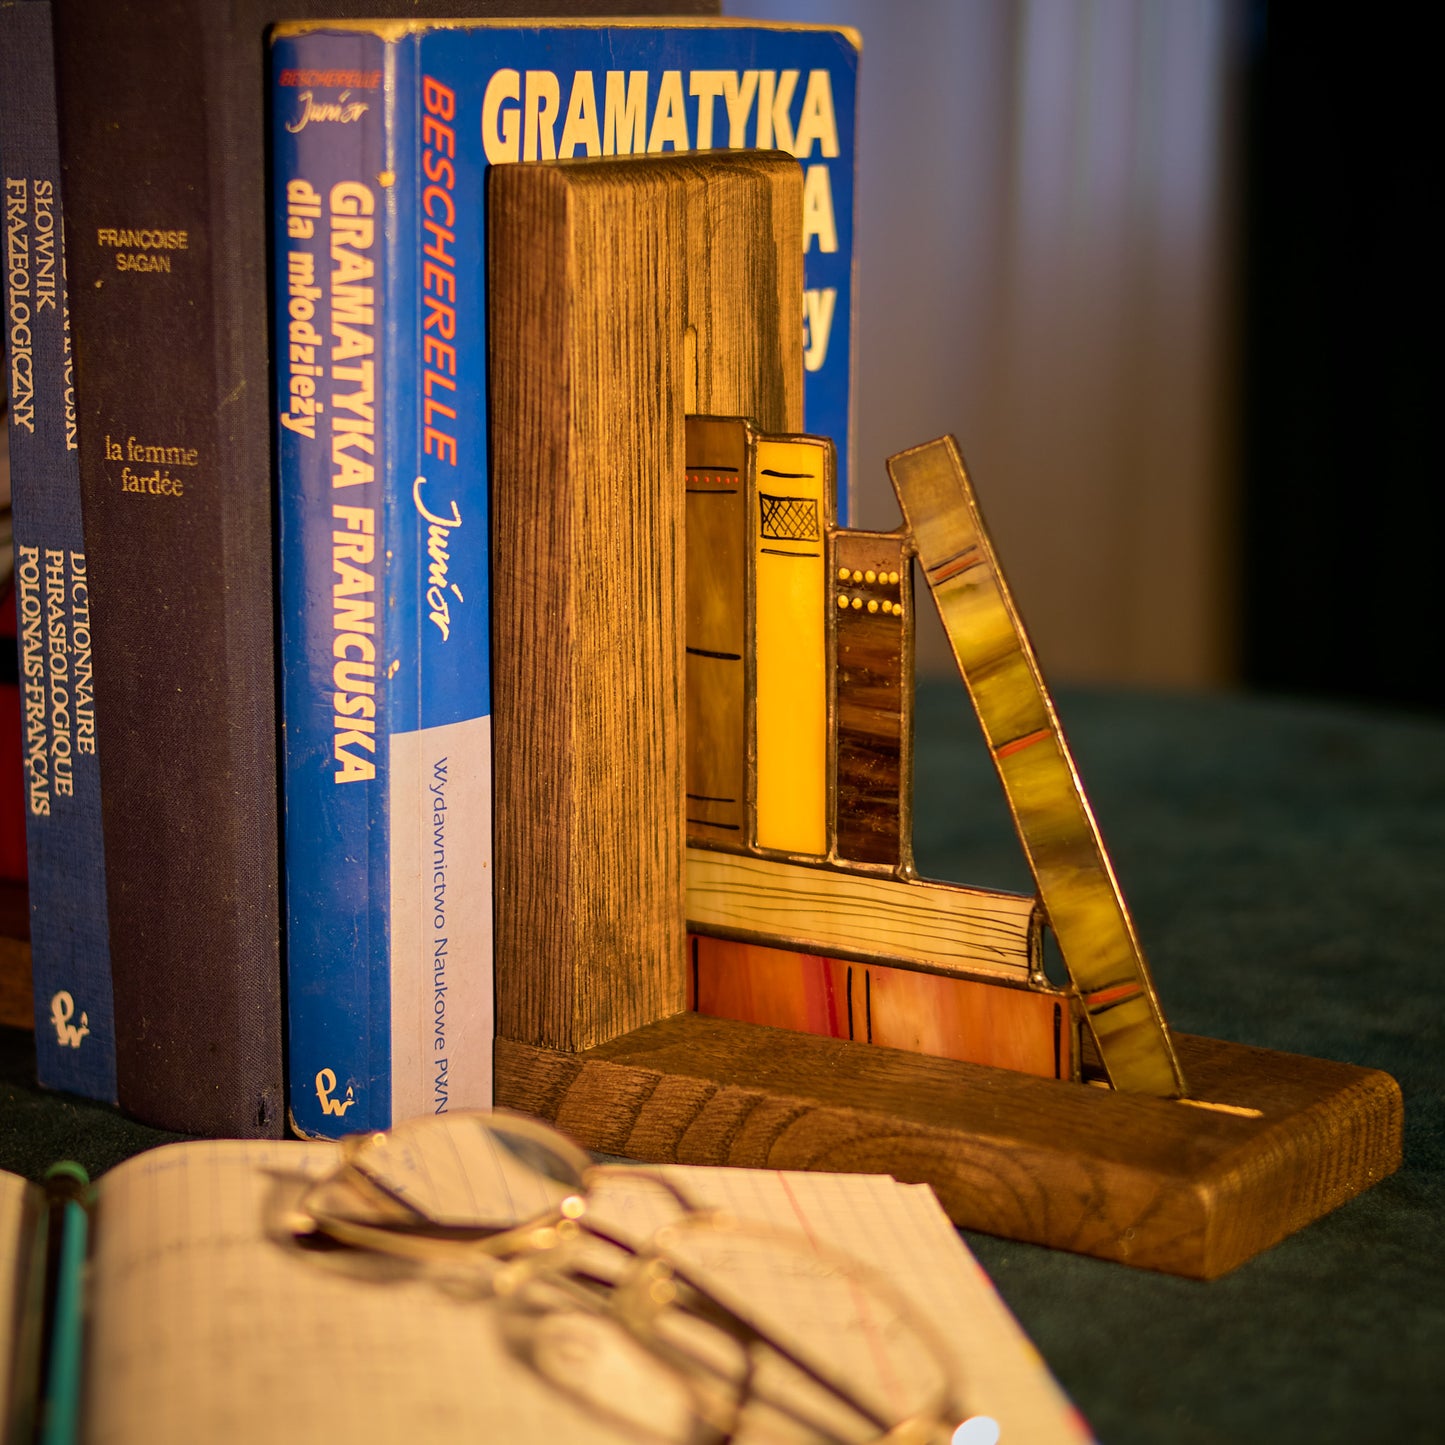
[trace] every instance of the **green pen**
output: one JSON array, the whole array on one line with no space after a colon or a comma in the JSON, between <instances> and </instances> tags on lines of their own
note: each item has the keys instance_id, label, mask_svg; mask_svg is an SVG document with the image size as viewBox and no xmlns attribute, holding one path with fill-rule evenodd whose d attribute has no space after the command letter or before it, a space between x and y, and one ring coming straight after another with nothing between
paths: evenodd
<instances>
[{"instance_id":1,"label":"green pen","mask_svg":"<svg viewBox=\"0 0 1445 1445\"><path fill-rule=\"evenodd\" d=\"M41 1374L42 1384L38 1439L41 1445L74 1445L78 1429L83 1329L83 1278L88 1249L90 1182L84 1167L65 1159L50 1166L45 1175L47 1226L46 1237L47 1259L46 1272L49 1328Z\"/></svg>"}]
</instances>

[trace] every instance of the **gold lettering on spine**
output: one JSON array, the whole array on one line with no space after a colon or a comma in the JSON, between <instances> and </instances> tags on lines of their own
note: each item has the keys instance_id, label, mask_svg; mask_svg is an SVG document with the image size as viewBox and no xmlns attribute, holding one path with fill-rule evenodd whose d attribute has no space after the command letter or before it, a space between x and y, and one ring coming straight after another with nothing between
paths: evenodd
<instances>
[{"instance_id":1,"label":"gold lettering on spine","mask_svg":"<svg viewBox=\"0 0 1445 1445\"><path fill-rule=\"evenodd\" d=\"M327 199L329 233L330 383L329 399L331 478L332 491L369 486L376 481L377 379L374 330L376 323L375 263L369 254L378 238L375 195L368 185L352 181L331 186ZM332 648L333 781L339 784L374 780L376 773L376 512L374 506L337 503L332 506L333 639ZM312 349L320 344L304 302L313 299L299 288L313 286L304 260L288 261L291 302L292 414L309 418L312 430L299 425L292 428L312 437L320 404L303 411L310 377L320 370ZM319 195L302 181L287 187L292 219L299 224L313 220Z\"/></svg>"},{"instance_id":2,"label":"gold lettering on spine","mask_svg":"<svg viewBox=\"0 0 1445 1445\"><path fill-rule=\"evenodd\" d=\"M44 583L46 626L46 648L49 665L49 700L51 779L55 795L70 798L74 793L73 757L74 746L70 716L71 690L70 663L71 644L67 613L67 582L64 550L47 548L44 553Z\"/></svg>"},{"instance_id":3,"label":"gold lettering on spine","mask_svg":"<svg viewBox=\"0 0 1445 1445\"><path fill-rule=\"evenodd\" d=\"M7 178L5 184L6 262L5 290L11 421L13 425L34 435L35 424L31 245L30 241L28 188L24 179Z\"/></svg>"},{"instance_id":4,"label":"gold lettering on spine","mask_svg":"<svg viewBox=\"0 0 1445 1445\"><path fill-rule=\"evenodd\" d=\"M375 198L371 188L359 182L340 182L329 193L330 231L331 380L331 429L332 487L337 489L370 484L375 480L375 366L374 362L375 290L368 283L375 275L374 261L367 255L376 241Z\"/></svg>"},{"instance_id":5,"label":"gold lettering on spine","mask_svg":"<svg viewBox=\"0 0 1445 1445\"><path fill-rule=\"evenodd\" d=\"M324 341L314 323L317 305L324 294L316 279L316 256L307 248L287 251L287 328L286 347L288 403L279 418L282 426L313 441L316 437L317 419L325 409L316 392L323 369L317 354ZM298 178L286 183L288 238L300 241L311 241L321 214L321 196L306 180Z\"/></svg>"},{"instance_id":6,"label":"gold lettering on spine","mask_svg":"<svg viewBox=\"0 0 1445 1445\"><path fill-rule=\"evenodd\" d=\"M173 269L173 254L190 250L188 230L175 228L121 228L108 226L98 228L96 234L97 246L115 250L115 269L124 272L170 274Z\"/></svg>"},{"instance_id":7,"label":"gold lettering on spine","mask_svg":"<svg viewBox=\"0 0 1445 1445\"><path fill-rule=\"evenodd\" d=\"M37 547L21 545L17 549L17 608L20 630L20 652L24 708L24 758L27 788L27 806L34 816L49 816L51 809L51 789L46 707L45 656L40 556Z\"/></svg>"},{"instance_id":8,"label":"gold lettering on spine","mask_svg":"<svg viewBox=\"0 0 1445 1445\"><path fill-rule=\"evenodd\" d=\"M368 568L375 563L375 516L372 508L338 505L332 506L333 521L338 524L332 535L333 569L333 670L334 780L337 784L370 780L375 777L376 652L375 641L375 578Z\"/></svg>"},{"instance_id":9,"label":"gold lettering on spine","mask_svg":"<svg viewBox=\"0 0 1445 1445\"><path fill-rule=\"evenodd\" d=\"M71 583L71 615L75 716L77 753L94 755L96 751L91 632L86 554L73 551L70 555Z\"/></svg>"},{"instance_id":10,"label":"gold lettering on spine","mask_svg":"<svg viewBox=\"0 0 1445 1445\"><path fill-rule=\"evenodd\" d=\"M200 465L198 448L169 443L157 443L130 436L120 439L107 434L103 441L106 462L123 462L119 475L120 491L131 494L180 498L185 496L186 477L172 474L170 468L193 469ZM153 471L140 470L146 467L155 467Z\"/></svg>"}]
</instances>

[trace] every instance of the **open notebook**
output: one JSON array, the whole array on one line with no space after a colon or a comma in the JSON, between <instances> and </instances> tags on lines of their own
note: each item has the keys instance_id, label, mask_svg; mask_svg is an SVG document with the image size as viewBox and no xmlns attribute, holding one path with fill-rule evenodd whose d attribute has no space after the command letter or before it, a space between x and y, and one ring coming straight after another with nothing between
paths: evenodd
<instances>
[{"instance_id":1,"label":"open notebook","mask_svg":"<svg viewBox=\"0 0 1445 1445\"><path fill-rule=\"evenodd\" d=\"M173 1145L142 1154L109 1172L98 1187L89 1275L81 1439L89 1445L111 1442L350 1442L568 1441L572 1445L638 1445L638 1439L549 1385L509 1348L492 1305L407 1270L376 1273L345 1252L321 1255L298 1248L279 1222L305 1182L334 1168L337 1147L330 1144L220 1141ZM697 1202L795 1232L869 1261L886 1275L946 1342L972 1412L998 1421L1000 1445L1088 1441L1089 1433L925 1185L901 1185L886 1176L832 1175L671 1166L668 1170ZM0 1174L0 1301L21 1298L35 1186ZM12 1361L25 1324L20 1309L0 1311L0 1360ZM646 1209L646 1195L612 1181L612 1209ZM808 1307L781 1294L801 1286L779 1278L780 1309ZM15 1383L0 1398L10 1419Z\"/></svg>"}]
</instances>

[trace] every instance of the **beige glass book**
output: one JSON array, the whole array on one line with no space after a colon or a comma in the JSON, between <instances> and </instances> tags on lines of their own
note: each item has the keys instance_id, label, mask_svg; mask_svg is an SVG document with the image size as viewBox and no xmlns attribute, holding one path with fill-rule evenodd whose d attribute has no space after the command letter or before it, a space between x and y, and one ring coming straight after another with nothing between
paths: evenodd
<instances>
[{"instance_id":1,"label":"beige glass book","mask_svg":"<svg viewBox=\"0 0 1445 1445\"><path fill-rule=\"evenodd\" d=\"M305 1249L286 1224L308 1184L336 1167L338 1146L324 1143L209 1141L162 1147L115 1167L97 1186L80 1437L88 1445L266 1441L265 1445L466 1441L639 1445L638 1437L545 1382L510 1346L496 1303L431 1272L345 1250ZM697 1201L866 1260L885 1275L945 1344L972 1413L996 1420L1002 1445L1086 1441L1089 1433L925 1185L901 1185L886 1176L831 1175L669 1166L664 1171ZM13 1175L0 1175L0 1286L13 1301L26 1268L23 1203L36 1189ZM645 1234L658 1192L609 1177L604 1183L608 1213ZM806 1314L811 1304L800 1281L779 1278L769 1308L778 1319ZM8 1366L26 1322L9 1309L0 1315L0 1343ZM860 1322L838 1318L840 1349Z\"/></svg>"}]
</instances>

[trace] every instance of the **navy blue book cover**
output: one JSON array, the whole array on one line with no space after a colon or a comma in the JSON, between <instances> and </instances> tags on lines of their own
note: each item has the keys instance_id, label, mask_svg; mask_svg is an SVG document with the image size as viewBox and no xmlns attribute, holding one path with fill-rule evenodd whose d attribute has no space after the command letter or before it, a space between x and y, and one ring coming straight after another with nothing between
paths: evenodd
<instances>
[{"instance_id":1,"label":"navy blue book cover","mask_svg":"<svg viewBox=\"0 0 1445 1445\"><path fill-rule=\"evenodd\" d=\"M65 281L50 3L46 0L0 0L0 166L3 170L6 249L5 311L9 430L16 564L16 595L38 1076L43 1085L114 1103L116 1068L96 718L92 677L92 634L88 572L82 529L74 387Z\"/></svg>"}]
</instances>

